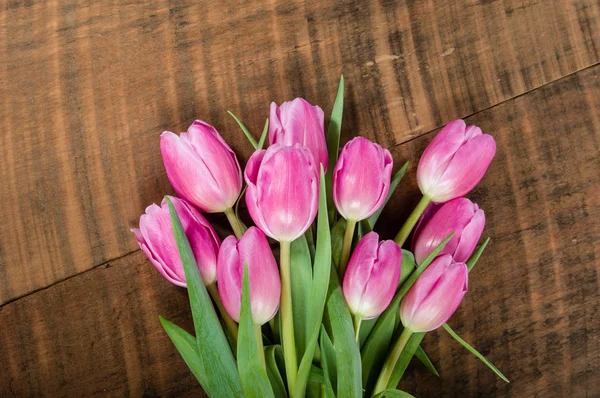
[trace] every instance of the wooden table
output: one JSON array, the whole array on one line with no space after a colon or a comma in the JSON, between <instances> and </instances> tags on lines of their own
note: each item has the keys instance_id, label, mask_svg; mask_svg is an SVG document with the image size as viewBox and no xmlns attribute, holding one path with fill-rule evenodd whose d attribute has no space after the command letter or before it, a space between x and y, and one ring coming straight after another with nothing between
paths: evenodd
<instances>
[{"instance_id":1,"label":"wooden table","mask_svg":"<svg viewBox=\"0 0 600 398\"><path fill-rule=\"evenodd\" d=\"M138 2L59 0L35 1L2 0L0 4L0 200L3 216L0 229L0 396L193 396L203 394L157 322L159 314L191 329L186 292L165 282L138 249L130 231L147 205L172 192L159 154L159 135L163 130L182 131L197 117L208 121L220 130L245 163L252 150L226 109L234 112L258 135L271 103L302 96L330 111L340 74L344 73L347 88L342 141L359 133L391 149L397 169L407 159L413 165L379 226L384 236L392 236L419 197L413 176L418 155L442 125L460 116L495 136L499 151L484 181L469 195L487 212L486 234L493 240L472 275L469 294L449 324L506 373L513 383L506 385L442 331L428 334L423 344L443 376L439 380L415 363L400 386L418 396L531 396L600 397L600 299L599 290L600 220L600 4L595 0L364 1L300 2L146 0Z\"/></svg>"}]
</instances>

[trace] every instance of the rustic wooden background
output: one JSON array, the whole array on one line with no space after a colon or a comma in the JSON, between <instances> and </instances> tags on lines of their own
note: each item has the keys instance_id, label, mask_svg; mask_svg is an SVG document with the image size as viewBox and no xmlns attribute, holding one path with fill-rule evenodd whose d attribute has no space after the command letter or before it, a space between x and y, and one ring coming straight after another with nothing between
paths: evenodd
<instances>
[{"instance_id":1,"label":"rustic wooden background","mask_svg":"<svg viewBox=\"0 0 600 398\"><path fill-rule=\"evenodd\" d=\"M414 177L417 156L444 123L460 117L477 124L497 139L498 153L485 179L469 196L485 209L488 220L485 235L494 239L472 275L469 294L449 324L506 373L513 383L506 385L442 331L429 334L423 343L443 376L437 380L416 363L400 386L418 396L533 396L600 397L600 302L598 269L600 250L600 4L597 0L341 1L166 1L0 0L0 200L3 217L0 233L0 396L192 396L203 395L158 323L158 314L190 327L185 291L164 281L138 249L130 231L147 205L172 192L159 155L159 135L163 130L182 131L197 117L215 124L245 162L251 152L239 129L225 111L232 110L256 133L268 115L268 103L302 96L330 111L339 77L343 72L347 83L343 141L359 133L391 149L397 166L411 159L411 170L383 219L382 234L391 237L418 198Z\"/></svg>"}]
</instances>

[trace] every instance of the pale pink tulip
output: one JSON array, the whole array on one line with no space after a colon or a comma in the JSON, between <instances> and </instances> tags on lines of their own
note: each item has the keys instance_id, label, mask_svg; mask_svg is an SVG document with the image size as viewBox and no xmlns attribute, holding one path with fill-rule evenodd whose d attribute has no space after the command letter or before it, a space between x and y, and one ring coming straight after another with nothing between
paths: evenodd
<instances>
[{"instance_id":1,"label":"pale pink tulip","mask_svg":"<svg viewBox=\"0 0 600 398\"><path fill-rule=\"evenodd\" d=\"M484 175L495 154L496 145L492 136L482 133L480 128L473 125L467 127L464 121L459 119L451 122L444 127L431 142L426 149L420 159L417 171L417 179L419 187L422 193L434 202L445 202L464 195L471 191Z\"/></svg>"},{"instance_id":2,"label":"pale pink tulip","mask_svg":"<svg viewBox=\"0 0 600 398\"><path fill-rule=\"evenodd\" d=\"M402 252L400 248L393 240L379 241L378 233L370 232L363 237L356 247L349 262L348 267L344 275L343 286L343 292L351 312L363 319L370 319L379 315L387 308L395 293L400 277L402 257Z\"/></svg>"},{"instance_id":3,"label":"pale pink tulip","mask_svg":"<svg viewBox=\"0 0 600 398\"><path fill-rule=\"evenodd\" d=\"M389 191L393 162L392 156L389 151L363 137L356 137L344 146L333 172L333 198L339 213L347 220L358 221L368 218L382 206Z\"/></svg>"},{"instance_id":4,"label":"pale pink tulip","mask_svg":"<svg viewBox=\"0 0 600 398\"><path fill-rule=\"evenodd\" d=\"M248 185L246 195L246 201L249 212L255 224L269 236L279 241L290 242L302 235L311 225L317 213L319 194L319 173L318 168L310 151L304 147L297 144L293 146L283 146L275 143L266 150L257 151L250 157L245 170L245 179Z\"/></svg>"},{"instance_id":5,"label":"pale pink tulip","mask_svg":"<svg viewBox=\"0 0 600 398\"><path fill-rule=\"evenodd\" d=\"M400 310L401 321L404 326L414 332L427 332L438 328L450 318L458 307L468 289L468 272L466 264L454 262L450 253L435 258L432 262L416 281L402 300Z\"/></svg>"},{"instance_id":6,"label":"pale pink tulip","mask_svg":"<svg viewBox=\"0 0 600 398\"><path fill-rule=\"evenodd\" d=\"M215 128L200 120L196 120L189 128L187 133L182 133L178 136L171 132L166 131L161 136L161 151L168 178L178 195L192 203L202 211L211 213L224 211L234 205L241 192L242 185L241 170L235 154L219 134Z\"/></svg>"},{"instance_id":7,"label":"pale pink tulip","mask_svg":"<svg viewBox=\"0 0 600 398\"><path fill-rule=\"evenodd\" d=\"M416 261L419 264L446 238L452 233L456 233L445 246L439 254L447 253L452 255L456 262L466 262L474 250L482 234L485 224L485 214L476 204L465 198L457 198L444 204L415 235L412 242L412 246Z\"/></svg>"},{"instance_id":8,"label":"pale pink tulip","mask_svg":"<svg viewBox=\"0 0 600 398\"><path fill-rule=\"evenodd\" d=\"M314 159L322 164L325 170L327 170L328 164L328 156L326 140L324 130L324 114L322 110L319 106L314 106L302 98L297 98L292 101L284 102L278 107L275 102L271 103L270 111L269 132L269 143L290 146L297 144L307 147L313 155Z\"/></svg>"},{"instance_id":9,"label":"pale pink tulip","mask_svg":"<svg viewBox=\"0 0 600 398\"><path fill-rule=\"evenodd\" d=\"M245 263L247 265L250 288L250 298L253 322L260 325L269 321L276 313L279 307L281 288L278 266L265 236L263 232L255 227L250 227L238 241L234 236L227 237L222 243L218 257L218 289L220 298L227 312L235 321L239 322L242 294L242 284Z\"/></svg>"},{"instance_id":10,"label":"pale pink tulip","mask_svg":"<svg viewBox=\"0 0 600 398\"><path fill-rule=\"evenodd\" d=\"M145 213L140 218L139 227L132 230L140 247L160 273L170 282L179 286L186 287L185 274L179 252L174 237L170 215L167 203L163 200L160 206L153 204L147 207ZM216 266L219 247L219 240L213 228L203 216L189 204L181 199L170 197L174 207L178 215L193 252L204 283L208 285L214 282L217 276Z\"/></svg>"}]
</instances>

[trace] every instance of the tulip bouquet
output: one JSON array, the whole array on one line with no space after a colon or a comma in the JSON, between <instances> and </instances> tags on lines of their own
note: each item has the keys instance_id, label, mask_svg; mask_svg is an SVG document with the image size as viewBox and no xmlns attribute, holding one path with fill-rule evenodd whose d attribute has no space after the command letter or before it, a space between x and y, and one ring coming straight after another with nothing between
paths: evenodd
<instances>
[{"instance_id":1,"label":"tulip bouquet","mask_svg":"<svg viewBox=\"0 0 600 398\"><path fill-rule=\"evenodd\" d=\"M140 247L165 279L188 290L195 335L160 317L161 324L195 377L210 397L410 397L408 393L395 389L413 357L418 358L432 373L438 373L420 344L427 332L442 327L507 382L505 377L446 324L467 292L469 274L490 239L477 246L485 224L485 213L464 196L481 180L495 153L495 141L475 126L466 126L462 120L451 121L433 140L420 158L416 177L423 197L393 240L382 240L373 230L383 209L407 169L407 163L392 176L393 160L389 150L358 136L338 151L344 88L342 77L326 134L322 109L300 98L279 105L271 104L270 115L258 142L242 123L233 115L255 149L243 172L234 152L212 126L196 120L184 134L163 133L159 142L167 176L179 198L167 196L160 206L149 205L134 232ZM233 233L222 240L201 213L225 213ZM244 201L254 226L248 226L239 218L238 202ZM411 251L403 247L412 231Z\"/></svg>"}]
</instances>

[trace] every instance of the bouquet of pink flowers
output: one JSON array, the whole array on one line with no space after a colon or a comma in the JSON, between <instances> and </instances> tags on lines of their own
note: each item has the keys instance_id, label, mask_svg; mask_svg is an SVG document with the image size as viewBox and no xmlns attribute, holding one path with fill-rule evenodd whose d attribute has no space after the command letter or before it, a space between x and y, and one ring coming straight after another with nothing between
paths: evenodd
<instances>
[{"instance_id":1,"label":"bouquet of pink flowers","mask_svg":"<svg viewBox=\"0 0 600 398\"><path fill-rule=\"evenodd\" d=\"M446 324L467 292L469 271L474 267L489 239L477 247L485 224L484 211L464 196L480 181L495 154L495 141L476 126L467 126L461 119L450 123L432 140L419 161L416 178L423 197L393 240L381 240L373 229L382 211L407 169L407 163L392 177L393 161L390 151L360 136L351 140L339 152L344 86L342 77L326 134L322 109L300 98L279 105L271 104L270 115L258 142L232 113L255 149L243 173L235 154L213 126L201 121L194 122L185 134L163 133L159 142L167 175L179 198L167 196L160 206L150 205L133 231L142 250L162 275L173 284L188 288L195 336L161 317L162 325L193 374L210 397L411 397L408 393L395 389L414 355L433 373L438 373L420 345L426 332L442 327L507 382L501 372L464 341ZM225 212L233 233L222 241L201 213ZM238 204L243 197L254 226L247 227L238 217ZM412 251L402 248L412 231ZM269 239L278 242L273 252ZM268 149L263 149L268 134Z\"/></svg>"}]
</instances>

